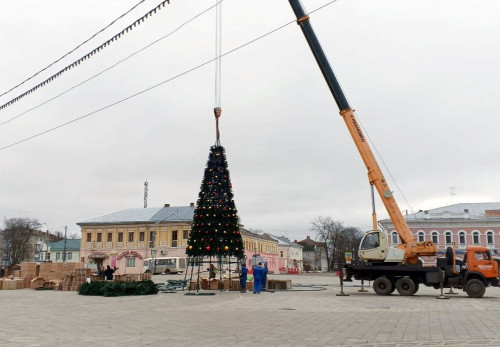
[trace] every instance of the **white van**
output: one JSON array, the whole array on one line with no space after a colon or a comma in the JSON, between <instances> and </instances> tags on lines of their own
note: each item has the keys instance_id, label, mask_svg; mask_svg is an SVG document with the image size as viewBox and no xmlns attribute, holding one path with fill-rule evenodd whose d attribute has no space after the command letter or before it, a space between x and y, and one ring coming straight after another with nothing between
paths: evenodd
<instances>
[{"instance_id":1,"label":"white van","mask_svg":"<svg viewBox=\"0 0 500 347\"><path fill-rule=\"evenodd\" d=\"M186 269L186 262L185 258L179 257L158 257L156 258L148 258L144 259L144 263L143 270L144 273L161 274L163 273L168 274L175 274L184 272Z\"/></svg>"}]
</instances>

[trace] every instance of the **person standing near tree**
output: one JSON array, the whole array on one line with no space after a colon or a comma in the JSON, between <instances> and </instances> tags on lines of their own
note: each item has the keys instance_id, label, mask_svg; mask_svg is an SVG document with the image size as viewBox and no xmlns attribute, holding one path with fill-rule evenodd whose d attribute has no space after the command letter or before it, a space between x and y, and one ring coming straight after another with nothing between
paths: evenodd
<instances>
[{"instance_id":1,"label":"person standing near tree","mask_svg":"<svg viewBox=\"0 0 500 347\"><path fill-rule=\"evenodd\" d=\"M211 279L215 279L216 275L216 269L214 265L212 264L210 264L209 271L209 278Z\"/></svg>"},{"instance_id":2,"label":"person standing near tree","mask_svg":"<svg viewBox=\"0 0 500 347\"><path fill-rule=\"evenodd\" d=\"M246 289L247 275L248 270L245 263L243 263L242 266L240 273L240 279L241 289L241 293L246 293Z\"/></svg>"},{"instance_id":3,"label":"person standing near tree","mask_svg":"<svg viewBox=\"0 0 500 347\"><path fill-rule=\"evenodd\" d=\"M267 261L266 263L265 261L263 270L262 285L262 291L266 291L267 278L268 270Z\"/></svg>"},{"instance_id":4,"label":"person standing near tree","mask_svg":"<svg viewBox=\"0 0 500 347\"><path fill-rule=\"evenodd\" d=\"M111 269L110 265L107 265L107 267L105 271L104 272L105 279L106 281L110 281L113 280L113 275L115 271L114 269Z\"/></svg>"},{"instance_id":5,"label":"person standing near tree","mask_svg":"<svg viewBox=\"0 0 500 347\"><path fill-rule=\"evenodd\" d=\"M253 271L254 279L254 288L253 293L256 294L260 294L262 281L264 272L264 270L261 265L263 264L260 262L259 261L258 266L254 267Z\"/></svg>"}]
</instances>

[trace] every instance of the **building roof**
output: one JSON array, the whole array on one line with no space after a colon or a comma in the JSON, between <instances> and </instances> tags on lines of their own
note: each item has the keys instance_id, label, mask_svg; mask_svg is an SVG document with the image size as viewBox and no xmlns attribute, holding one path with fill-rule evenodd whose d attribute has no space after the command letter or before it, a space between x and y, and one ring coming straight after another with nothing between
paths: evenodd
<instances>
[{"instance_id":1,"label":"building roof","mask_svg":"<svg viewBox=\"0 0 500 347\"><path fill-rule=\"evenodd\" d=\"M298 242L298 243L303 244L308 244L313 246L315 245L319 246L323 246L323 247L327 244L324 242L319 242L314 240L309 237L311 236L307 236L307 238L303 240L299 241Z\"/></svg>"},{"instance_id":2,"label":"building roof","mask_svg":"<svg viewBox=\"0 0 500 347\"><path fill-rule=\"evenodd\" d=\"M291 242L289 239L284 236L277 236L270 234L266 233L263 235L267 235L272 238L278 241L278 246L282 245L291 247L298 248L302 249L304 246L300 245L301 244Z\"/></svg>"},{"instance_id":3,"label":"building roof","mask_svg":"<svg viewBox=\"0 0 500 347\"><path fill-rule=\"evenodd\" d=\"M65 248L67 252L68 251L71 251L80 250L81 240L82 239L67 239L66 242L66 247L64 247L64 240L49 243L51 251L64 251Z\"/></svg>"},{"instance_id":4,"label":"building roof","mask_svg":"<svg viewBox=\"0 0 500 347\"><path fill-rule=\"evenodd\" d=\"M404 219L408 222L419 222L429 220L443 219L448 220L452 219L483 220L489 219L500 220L500 202L493 202L491 203L460 203L427 210L421 210L416 213L404 215ZM389 219L384 219L379 222L383 224L393 222Z\"/></svg>"},{"instance_id":5,"label":"building roof","mask_svg":"<svg viewBox=\"0 0 500 347\"><path fill-rule=\"evenodd\" d=\"M184 206L152 208L135 208L123 210L77 223L77 225L83 226L109 224L126 224L149 223L169 222L173 221L182 222L192 222L195 208L194 206Z\"/></svg>"},{"instance_id":6,"label":"building roof","mask_svg":"<svg viewBox=\"0 0 500 347\"><path fill-rule=\"evenodd\" d=\"M275 239L265 234L259 234L251 232L245 229L241 228L240 231L241 235L243 236L256 238L264 240L274 242L278 242Z\"/></svg>"}]
</instances>

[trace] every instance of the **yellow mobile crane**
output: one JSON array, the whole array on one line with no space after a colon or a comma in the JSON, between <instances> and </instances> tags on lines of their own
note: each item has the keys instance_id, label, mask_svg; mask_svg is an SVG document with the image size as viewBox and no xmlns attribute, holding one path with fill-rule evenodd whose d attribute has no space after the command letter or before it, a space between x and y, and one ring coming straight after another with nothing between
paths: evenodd
<instances>
[{"instance_id":1,"label":"yellow mobile crane","mask_svg":"<svg viewBox=\"0 0 500 347\"><path fill-rule=\"evenodd\" d=\"M416 242L397 204L365 137L352 109L349 105L338 83L309 22L309 18L303 9L300 0L289 0L302 30L340 110L340 114L344 120L367 169L369 181L372 188L372 201L373 207L373 186L377 190L402 242L397 248L389 247L385 233L377 229L377 221L374 207L372 212L373 229L362 236L358 253L359 259L352 264L345 266L347 278L373 281L374 291L380 295L388 295L397 289L400 295L414 295L418 290L420 284L437 288L461 288L471 297L478 298L484 296L486 286L500 286L500 282L497 263L492 257L490 250L483 246L468 246L463 260L456 259L453 247L448 247L445 258L437 258L435 266L424 267L418 260L419 256L437 256L437 247L432 241Z\"/></svg>"},{"instance_id":2,"label":"yellow mobile crane","mask_svg":"<svg viewBox=\"0 0 500 347\"><path fill-rule=\"evenodd\" d=\"M297 18L297 22L300 26L338 106L342 117L368 171L368 177L371 187L376 189L386 209L401 240L401 244L394 248L388 246L386 234L377 228L377 221L374 207L372 215L373 230L365 233L360 243L358 254L359 258L367 262L374 263L380 262L391 263L404 263L417 264L419 256L432 256L437 254L438 249L432 241L416 242L404 218L367 141L357 120L354 111L350 106L317 39L309 21L309 17L305 12L299 0L288 0Z\"/></svg>"}]
</instances>

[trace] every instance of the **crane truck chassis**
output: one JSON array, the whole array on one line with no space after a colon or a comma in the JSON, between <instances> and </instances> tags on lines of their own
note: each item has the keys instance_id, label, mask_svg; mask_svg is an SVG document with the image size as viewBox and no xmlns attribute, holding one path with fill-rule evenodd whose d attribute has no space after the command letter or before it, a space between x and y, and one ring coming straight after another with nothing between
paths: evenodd
<instances>
[{"instance_id":1,"label":"crane truck chassis","mask_svg":"<svg viewBox=\"0 0 500 347\"><path fill-rule=\"evenodd\" d=\"M310 23L308 14L304 10L299 0L289 0L300 27L330 90L340 110L340 114L344 121L367 169L373 197L373 187L377 190L403 244L395 248L387 246L387 237L383 231L377 229L377 224L374 203L372 216L373 230L366 232L361 239L356 262L345 267L347 280L355 279L372 281L375 292L380 295L389 295L397 289L400 295L414 295L418 290L420 284L437 288L461 288L471 297L478 298L484 296L486 286L499 286L498 264L492 257L488 248L479 246L468 247L462 260L456 259L454 247L447 247L445 258L437 258L435 266L425 267L419 259L424 256L437 256L438 247L431 241L417 242L406 222L360 127L353 110L350 106L335 76Z\"/></svg>"},{"instance_id":2,"label":"crane truck chassis","mask_svg":"<svg viewBox=\"0 0 500 347\"><path fill-rule=\"evenodd\" d=\"M442 283L443 288L455 288L464 290L470 298L479 298L483 296L487 286L499 286L498 271L498 262L492 258L489 248L482 246L468 246L463 260L455 258L455 253L452 247L447 248L446 257L437 258L436 266L426 267L421 265L401 264L389 265L385 263L366 263L358 259L354 263L345 266L346 281L355 280L373 281L373 290L379 295L388 295L396 291L403 296L414 295L419 289L420 284L439 289Z\"/></svg>"}]
</instances>

